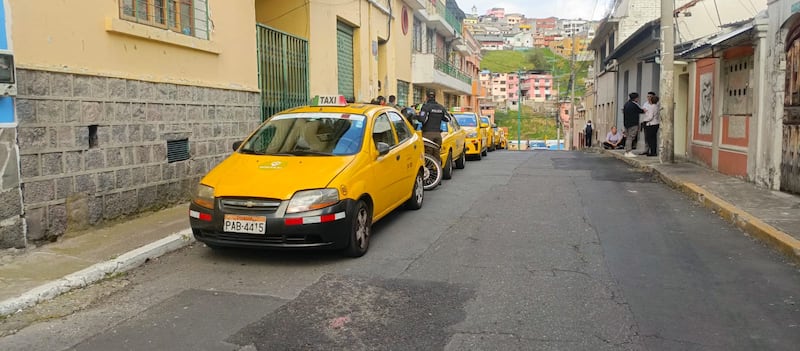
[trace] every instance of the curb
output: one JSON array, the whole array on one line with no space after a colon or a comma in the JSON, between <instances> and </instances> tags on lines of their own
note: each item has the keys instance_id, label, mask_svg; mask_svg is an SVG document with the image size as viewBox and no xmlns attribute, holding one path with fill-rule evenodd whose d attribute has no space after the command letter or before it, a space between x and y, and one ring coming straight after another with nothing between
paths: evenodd
<instances>
[{"instance_id":1,"label":"curb","mask_svg":"<svg viewBox=\"0 0 800 351\"><path fill-rule=\"evenodd\" d=\"M123 254L116 258L95 264L89 267L48 283L43 284L28 291L17 297L0 301L0 317L16 313L26 308L51 299L74 289L84 287L118 273L124 272L140 266L152 258L156 258L189 245L195 241L190 229L185 229L152 243L143 246Z\"/></svg>"},{"instance_id":2,"label":"curb","mask_svg":"<svg viewBox=\"0 0 800 351\"><path fill-rule=\"evenodd\" d=\"M796 263L800 263L800 240L789 235L766 223L754 216L717 196L696 184L675 179L666 175L655 167L639 163L634 159L628 158L603 149L602 153L609 154L615 158L623 161L630 165L642 170L646 170L656 175L666 184L690 196L707 208L714 210L723 218L748 234L755 237L786 255Z\"/></svg>"}]
</instances>

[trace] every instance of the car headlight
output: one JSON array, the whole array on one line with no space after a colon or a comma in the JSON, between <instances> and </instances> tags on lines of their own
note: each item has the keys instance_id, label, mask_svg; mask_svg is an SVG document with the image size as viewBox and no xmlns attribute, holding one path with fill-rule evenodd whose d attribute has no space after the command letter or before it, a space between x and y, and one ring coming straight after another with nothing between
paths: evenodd
<instances>
[{"instance_id":1,"label":"car headlight","mask_svg":"<svg viewBox=\"0 0 800 351\"><path fill-rule=\"evenodd\" d=\"M300 191L294 194L291 199L287 208L286 213L295 213L319 209L333 205L339 202L339 192L335 189L316 189L314 190L310 190Z\"/></svg>"},{"instance_id":2,"label":"car headlight","mask_svg":"<svg viewBox=\"0 0 800 351\"><path fill-rule=\"evenodd\" d=\"M469 132L467 135L468 138L476 138L477 136L477 132Z\"/></svg>"},{"instance_id":3,"label":"car headlight","mask_svg":"<svg viewBox=\"0 0 800 351\"><path fill-rule=\"evenodd\" d=\"M214 188L203 184L198 184L193 198L193 202L198 205L210 209L214 209Z\"/></svg>"}]
</instances>

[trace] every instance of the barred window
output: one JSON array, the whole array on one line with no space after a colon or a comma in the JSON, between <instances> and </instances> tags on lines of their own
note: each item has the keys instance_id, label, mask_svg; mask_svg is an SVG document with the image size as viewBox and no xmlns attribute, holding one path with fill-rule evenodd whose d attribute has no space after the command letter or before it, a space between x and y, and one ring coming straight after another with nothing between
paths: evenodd
<instances>
[{"instance_id":1,"label":"barred window","mask_svg":"<svg viewBox=\"0 0 800 351\"><path fill-rule=\"evenodd\" d=\"M161 28L186 35L204 39L209 39L207 0L120 0L120 18L130 21Z\"/></svg>"},{"instance_id":2,"label":"barred window","mask_svg":"<svg viewBox=\"0 0 800 351\"><path fill-rule=\"evenodd\" d=\"M409 83L404 81L398 80L397 83L397 106L408 106Z\"/></svg>"}]
</instances>

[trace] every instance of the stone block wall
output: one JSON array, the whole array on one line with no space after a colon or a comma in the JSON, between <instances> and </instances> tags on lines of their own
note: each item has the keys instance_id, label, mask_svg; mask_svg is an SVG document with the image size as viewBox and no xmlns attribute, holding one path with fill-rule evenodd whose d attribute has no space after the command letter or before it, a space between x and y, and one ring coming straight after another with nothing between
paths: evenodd
<instances>
[{"instance_id":1,"label":"stone block wall","mask_svg":"<svg viewBox=\"0 0 800 351\"><path fill-rule=\"evenodd\" d=\"M16 144L16 130L13 128L0 128L0 248L11 248L9 247L21 248L25 246L25 237L24 226L22 218L22 205L20 187L18 150Z\"/></svg>"},{"instance_id":2,"label":"stone block wall","mask_svg":"<svg viewBox=\"0 0 800 351\"><path fill-rule=\"evenodd\" d=\"M71 230L77 230L106 221L168 206L187 200L199 179L231 152L231 144L247 135L261 123L259 93L105 77L21 69L17 73L18 89L17 108L22 197L27 228L27 241L51 240ZM183 161L167 162L167 140L188 139L190 159Z\"/></svg>"}]
</instances>

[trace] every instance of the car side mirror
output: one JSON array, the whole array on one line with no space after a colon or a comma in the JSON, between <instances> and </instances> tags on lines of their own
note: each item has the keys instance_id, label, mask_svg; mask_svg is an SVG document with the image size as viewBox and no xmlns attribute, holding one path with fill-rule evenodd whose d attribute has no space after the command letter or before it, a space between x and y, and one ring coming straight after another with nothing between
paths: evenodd
<instances>
[{"instance_id":1,"label":"car side mirror","mask_svg":"<svg viewBox=\"0 0 800 351\"><path fill-rule=\"evenodd\" d=\"M376 146L377 146L377 149L380 156L386 155L390 150L390 146L387 143L383 142L378 142Z\"/></svg>"},{"instance_id":2,"label":"car side mirror","mask_svg":"<svg viewBox=\"0 0 800 351\"><path fill-rule=\"evenodd\" d=\"M233 151L237 151L243 142L244 141L237 141L233 143L232 147Z\"/></svg>"}]
</instances>

